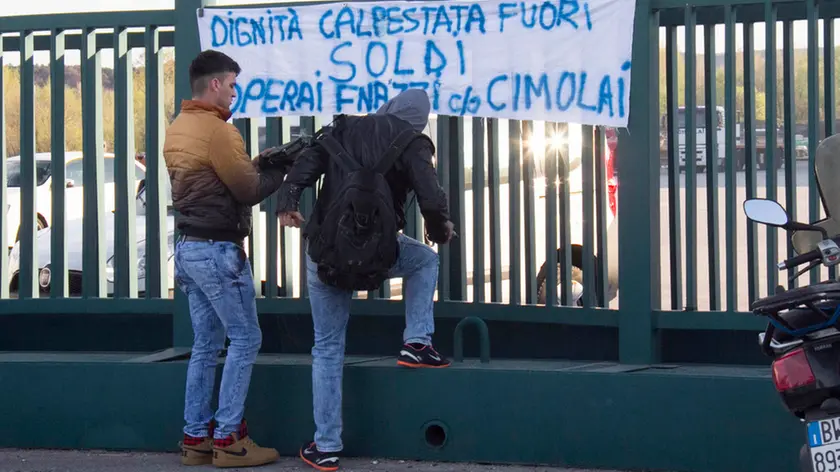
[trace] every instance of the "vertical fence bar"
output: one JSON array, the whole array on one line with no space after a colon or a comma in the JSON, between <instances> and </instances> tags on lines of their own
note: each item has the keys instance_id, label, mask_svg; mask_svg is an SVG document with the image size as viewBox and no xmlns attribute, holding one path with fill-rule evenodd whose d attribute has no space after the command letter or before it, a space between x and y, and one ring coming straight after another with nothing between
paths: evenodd
<instances>
[{"instance_id":1,"label":"vertical fence bar","mask_svg":"<svg viewBox=\"0 0 840 472\"><path fill-rule=\"evenodd\" d=\"M160 32L157 26L152 25L146 28L145 44L146 53L146 162L147 166L146 177L146 207L145 278L146 298L159 298L168 291L167 278L163 276L166 267L167 255L165 250L168 231L166 221L163 217L166 213L164 189L166 188L163 178L167 178L162 151L164 131L163 113L164 109L162 57L160 49Z\"/></svg>"},{"instance_id":2,"label":"vertical fence bar","mask_svg":"<svg viewBox=\"0 0 840 472\"><path fill-rule=\"evenodd\" d=\"M258 296L263 295L261 284L262 280L263 265L265 262L265 254L262 254L264 246L260 244L260 239L266 236L262 221L260 214L264 211L269 199L268 198L250 208L253 216L251 224L251 233L248 237L248 253L251 264L251 271L254 281L254 290L256 290ZM260 153L259 132L256 119L248 118L248 137L246 144L248 151L248 156L252 158ZM268 218L267 212L265 217Z\"/></svg>"},{"instance_id":3,"label":"vertical fence bar","mask_svg":"<svg viewBox=\"0 0 840 472\"><path fill-rule=\"evenodd\" d=\"M377 290L373 291L373 298L382 299L391 299L391 279L385 279ZM334 115L332 119L337 119L339 115ZM403 287L404 285L404 278L403 280Z\"/></svg>"},{"instance_id":4,"label":"vertical fence bar","mask_svg":"<svg viewBox=\"0 0 840 472\"><path fill-rule=\"evenodd\" d=\"M115 284L114 291L116 297L135 297L137 292L136 235L136 189L133 184L135 180L135 166L133 87L132 55L128 43L128 32L125 26L115 26L114 41L115 66L114 70L115 96L115 115L114 142L116 174L115 185L116 200L115 204L116 222L114 246L114 272L112 276Z\"/></svg>"},{"instance_id":5,"label":"vertical fence bar","mask_svg":"<svg viewBox=\"0 0 840 472\"><path fill-rule=\"evenodd\" d=\"M261 241L266 239L266 235L261 214L265 209L268 201L271 198L267 198L252 207L252 222L251 231L248 238L248 248L249 260L252 270L252 278L257 296L264 296L262 285L262 276L265 259L264 246ZM247 155L251 158L260 153L259 144L259 135L258 126L256 119L250 118L248 120ZM265 216L266 220L269 216L266 212Z\"/></svg>"},{"instance_id":6,"label":"vertical fence bar","mask_svg":"<svg viewBox=\"0 0 840 472\"><path fill-rule=\"evenodd\" d=\"M418 227L416 220L416 203L413 198L409 198L405 207L405 227L402 234L415 239L418 239L417 233ZM407 289L407 283L404 277L401 281L401 294L404 299ZM390 283L387 279L383 284L383 286ZM352 297L357 298L355 291ZM408 194L412 197L414 195Z\"/></svg>"},{"instance_id":7,"label":"vertical fence bar","mask_svg":"<svg viewBox=\"0 0 840 472\"><path fill-rule=\"evenodd\" d=\"M652 313L654 307L661 308L661 239L660 235L661 217L660 165L656 160L648 163L645 173L647 180L642 179L641 184L648 186L647 199L649 221L645 222L648 229L648 253L642 256L648 257L645 272L650 278L650 283L645 287L649 292L647 299L647 305L642 308L648 311L646 316L637 322L638 326L629 333L622 334L621 330L626 328L629 323L627 315L621 316L619 321L620 359L633 358L632 351L642 354L641 359L647 358L652 362L658 361L660 354L660 343L654 327ZM629 124L632 130L642 125L647 132L647 137L643 133L641 142L634 143L642 149L645 155L653 156L658 148L659 106L659 84L655 78L659 76L659 16L658 12L649 13L646 22L637 10L634 21L642 23L642 35L637 38L634 31L634 41L647 41L648 49L633 50L633 57L640 56L647 59L642 61L642 66L647 65L647 69L641 69L641 77L633 75L632 80L641 80L649 85L647 102L643 101L635 103L635 107L643 107L644 113L638 124L631 118ZM620 179L622 174L616 162L615 175ZM622 274L619 268L619 279L629 280L628 274ZM630 62L623 64L623 70L630 70ZM635 263L632 257L622 263ZM619 251L619 264L621 264L621 251ZM632 349L631 345L637 346L638 350ZM622 344L628 349L623 352ZM635 303L631 298L628 302Z\"/></svg>"},{"instance_id":8,"label":"vertical fence bar","mask_svg":"<svg viewBox=\"0 0 840 472\"><path fill-rule=\"evenodd\" d=\"M546 122L545 170L544 174L545 178L545 270L544 287L542 295L546 307L552 307L557 305L557 279L558 275L556 259L557 243L557 150L554 144L557 131L557 124ZM538 214L533 216L538 219Z\"/></svg>"},{"instance_id":9,"label":"vertical fence bar","mask_svg":"<svg viewBox=\"0 0 840 472\"><path fill-rule=\"evenodd\" d=\"M265 206L267 199L252 207L252 226L251 231L248 237L248 247L249 261L252 271L252 277L255 289L258 296L262 295L261 280L263 257L260 253L260 239L264 234L260 220L260 213ZM253 157L259 153L258 144L258 130L256 120L249 118L233 120L242 137L245 144L245 151L248 156Z\"/></svg>"},{"instance_id":10,"label":"vertical fence bar","mask_svg":"<svg viewBox=\"0 0 840 472\"><path fill-rule=\"evenodd\" d=\"M593 199L594 187L594 148L593 144L594 136L594 129L592 125L582 125L582 134L581 174L582 208L582 254L581 261L583 276L583 291L582 302L584 308L591 308L596 300L594 287L596 279L594 275L595 266L593 253L594 239L594 203Z\"/></svg>"},{"instance_id":11,"label":"vertical fence bar","mask_svg":"<svg viewBox=\"0 0 840 472\"><path fill-rule=\"evenodd\" d=\"M777 7L771 1L767 1L764 8L765 18L765 140L765 154L766 198L776 201L777 196L777 172L775 151L777 143L776 76L776 27ZM778 269L776 265L778 261L778 229L767 224L766 228L767 288L767 294L773 294L778 283Z\"/></svg>"},{"instance_id":12,"label":"vertical fence bar","mask_svg":"<svg viewBox=\"0 0 840 472\"><path fill-rule=\"evenodd\" d=\"M65 148L65 33L61 30L53 29L50 36L51 126L51 174L52 178L50 236L51 234L50 289L52 298L67 298L69 290L67 266L66 203L65 195L66 183Z\"/></svg>"},{"instance_id":13,"label":"vertical fence bar","mask_svg":"<svg viewBox=\"0 0 840 472\"><path fill-rule=\"evenodd\" d=\"M84 298L101 297L105 290L105 279L103 272L105 247L104 227L102 223L104 214L104 178L104 153L102 103L102 78L101 57L96 44L95 28L85 26L83 30L82 45L82 94L83 164L84 205L83 236L85 243L83 250L83 294Z\"/></svg>"},{"instance_id":14,"label":"vertical fence bar","mask_svg":"<svg viewBox=\"0 0 840 472\"><path fill-rule=\"evenodd\" d=\"M696 10L690 5L684 9L685 21L685 41L686 47L685 68L685 176L686 250L686 310L691 311L697 310L697 191L696 165L697 159L696 120ZM708 148L706 154L706 160L707 172L711 162Z\"/></svg>"},{"instance_id":15,"label":"vertical fence bar","mask_svg":"<svg viewBox=\"0 0 840 472\"><path fill-rule=\"evenodd\" d=\"M792 221L797 221L797 201L795 136L796 132L795 83L794 71L795 63L794 36L794 21L784 21L783 26L783 42L784 124L785 134L784 138L786 151L785 162L785 207ZM792 239L787 237L787 259L795 256ZM787 287L791 289L797 287L797 279L787 281ZM792 276L799 268L792 268L787 271L787 277Z\"/></svg>"},{"instance_id":16,"label":"vertical fence bar","mask_svg":"<svg viewBox=\"0 0 840 472\"><path fill-rule=\"evenodd\" d=\"M180 113L182 100L186 100L192 98L191 85L189 79L190 64L193 58L201 52L201 47L196 16L196 10L206 4L210 0L180 0L175 2L174 21L175 25L174 40L178 59L175 63L175 93L174 108L176 113ZM180 348L192 346L193 342L193 334L187 297L174 281L173 323L173 346ZM173 246L179 235L177 225L173 230ZM178 211L173 209L173 217L178 219ZM147 114L146 121L149 126L149 118ZM149 153L147 149L147 163ZM146 35L150 34L147 28Z\"/></svg>"},{"instance_id":17,"label":"vertical fence bar","mask_svg":"<svg viewBox=\"0 0 840 472\"><path fill-rule=\"evenodd\" d=\"M295 270L293 262L294 258L294 249L291 243L294 228L284 227L279 231L280 241L280 246L282 253L282 264L280 268L280 277L282 286L285 292L286 297L294 297L294 274ZM291 141L291 126L286 122L281 122L282 135L281 142L284 143ZM302 259L300 263L305 264L306 260Z\"/></svg>"},{"instance_id":18,"label":"vertical fence bar","mask_svg":"<svg viewBox=\"0 0 840 472\"><path fill-rule=\"evenodd\" d=\"M826 138L836 133L836 123L837 111L835 107L836 91L835 76L835 18L824 18L823 29L824 46L823 51L823 70L824 90L825 134ZM837 266L833 266L830 270L834 270Z\"/></svg>"},{"instance_id":19,"label":"vertical fence bar","mask_svg":"<svg viewBox=\"0 0 840 472\"><path fill-rule=\"evenodd\" d=\"M823 54L824 101L825 139L836 133L836 115L835 100L836 96L835 83L835 52L834 48L835 42L834 26L835 26L834 18L824 18L823 23L824 44ZM837 275L836 266L833 266L828 269L830 279L836 280Z\"/></svg>"},{"instance_id":20,"label":"vertical fence bar","mask_svg":"<svg viewBox=\"0 0 840 472\"><path fill-rule=\"evenodd\" d=\"M824 88L825 138L829 137L836 133L836 123L837 111L835 107L836 92L835 83L836 78L835 71L835 18L825 18L823 25L824 44L823 53L823 70ZM830 271L835 271L836 266L831 266Z\"/></svg>"},{"instance_id":21,"label":"vertical fence bar","mask_svg":"<svg viewBox=\"0 0 840 472\"><path fill-rule=\"evenodd\" d=\"M180 111L181 99L188 99L192 96L189 78L189 70L191 61L201 52L201 47L198 22L196 20L196 13L198 9L212 3L212 0L178 0L175 4L174 18L175 22L175 30L174 34L176 55L182 59L175 62L176 71L175 92L176 99L174 104L176 112Z\"/></svg>"},{"instance_id":22,"label":"vertical fence bar","mask_svg":"<svg viewBox=\"0 0 840 472\"><path fill-rule=\"evenodd\" d=\"M509 279L510 293L509 302L512 306L521 304L521 214L521 199L520 195L521 177L521 164L520 153L522 141L522 134L519 120L509 120L509 163L508 178L509 186L510 240L509 265L510 275Z\"/></svg>"},{"instance_id":23,"label":"vertical fence bar","mask_svg":"<svg viewBox=\"0 0 840 472\"><path fill-rule=\"evenodd\" d=\"M755 26L753 22L744 22L743 26L744 72L745 145L745 165L746 199L755 198L757 194L756 146L755 131L756 127L755 118L756 111L755 94L754 30ZM748 222L746 227L747 245L748 296L750 302L756 300L758 293L758 258L757 249L758 241L756 224Z\"/></svg>"},{"instance_id":24,"label":"vertical fence bar","mask_svg":"<svg viewBox=\"0 0 840 472\"><path fill-rule=\"evenodd\" d=\"M648 364L657 361L659 349L655 339L652 312L653 296L658 292L654 287L654 271L659 270L659 164L650 158L657 148L656 115L658 108L658 13L651 11L650 0L638 0L634 20L632 70L627 63L632 82L641 93L630 94L630 114L627 128L619 130L618 156L647 156L643 159L617 158L618 176L634 185L618 185L619 202L628 202L623 208L619 228L619 236L623 249L619 251L619 278L622 289L619 316L619 361L626 364Z\"/></svg>"},{"instance_id":25,"label":"vertical fence bar","mask_svg":"<svg viewBox=\"0 0 840 472\"><path fill-rule=\"evenodd\" d=\"M725 34L725 62L724 66L725 82L725 109L726 173L725 177L726 201L725 209L726 229L726 277L727 285L726 289L727 307L728 313L737 311L738 275L736 254L737 246L737 233L736 214L738 210L737 199L737 179L738 159L736 155L735 129L736 115L735 111L736 89L736 68L735 31L736 12L732 5L724 5Z\"/></svg>"},{"instance_id":26,"label":"vertical fence bar","mask_svg":"<svg viewBox=\"0 0 840 472\"><path fill-rule=\"evenodd\" d=\"M4 299L9 297L10 276L9 271L8 248L11 244L7 235L9 230L6 216L8 213L7 182L8 176L6 162L7 157L6 144L5 95L4 71L5 67L4 46L4 39L0 35L0 213L0 248L0 299Z\"/></svg>"},{"instance_id":27,"label":"vertical fence bar","mask_svg":"<svg viewBox=\"0 0 840 472\"><path fill-rule=\"evenodd\" d=\"M403 233L408 236L419 241L423 241L422 222L419 221L419 216L418 205L416 201L416 195L412 195L408 202L405 212L405 217L406 225ZM402 296L404 299L406 293L407 283L405 278L403 278L401 284ZM390 289L390 284L387 282Z\"/></svg>"},{"instance_id":28,"label":"vertical fence bar","mask_svg":"<svg viewBox=\"0 0 840 472\"><path fill-rule=\"evenodd\" d=\"M420 221L420 214L416 200L416 195L410 193L405 209L405 228L402 234L419 241L425 241L424 237L424 233L422 229L422 221ZM404 277L401 282L401 296L404 300L407 289L407 282ZM387 287L390 297L390 282L386 280L383 284L383 288ZM353 297L357 299L357 292L354 292Z\"/></svg>"},{"instance_id":29,"label":"vertical fence bar","mask_svg":"<svg viewBox=\"0 0 840 472\"><path fill-rule=\"evenodd\" d=\"M499 139L500 135L498 119L492 118L488 120L487 139L488 158L489 202L490 253L490 283L491 301L499 304L502 300L502 281L501 240L500 193L501 182L500 169L500 148Z\"/></svg>"},{"instance_id":30,"label":"vertical fence bar","mask_svg":"<svg viewBox=\"0 0 840 472\"><path fill-rule=\"evenodd\" d=\"M391 279L385 279L377 290L373 292L374 298L383 299L391 299ZM405 282L404 278L402 282L403 286L402 291L405 292ZM334 115L332 119L337 119L339 115Z\"/></svg>"},{"instance_id":31,"label":"vertical fence bar","mask_svg":"<svg viewBox=\"0 0 840 472\"><path fill-rule=\"evenodd\" d=\"M266 231L266 236L267 240L265 257L266 269L266 288L264 294L265 298L276 298L278 295L278 256L279 226L276 214L278 201L276 196L272 196L267 199L265 207ZM266 120L266 148L275 147L281 145L283 124L282 118L267 117ZM284 289L288 295L290 289L284 286Z\"/></svg>"},{"instance_id":32,"label":"vertical fence bar","mask_svg":"<svg viewBox=\"0 0 840 472\"><path fill-rule=\"evenodd\" d=\"M439 182L442 188L446 190L448 196L450 215L453 220L455 219L450 186L450 169L449 162L451 154L449 150L451 143L451 132L450 121L455 118L448 116L444 116L438 115L437 124L437 134L436 138L437 150L437 159L436 164ZM448 244L438 245L439 262L438 300L442 301L451 299L450 281L450 259L449 254L452 249L452 245ZM463 228L456 225L454 229L457 232L463 232Z\"/></svg>"},{"instance_id":33,"label":"vertical fence bar","mask_svg":"<svg viewBox=\"0 0 840 472\"><path fill-rule=\"evenodd\" d=\"M814 169L816 150L819 138L818 132L819 114L819 78L818 55L818 24L819 14L817 0L807 0L807 16L808 46L807 50L808 104L808 119L809 149L808 170ZM819 196L817 192L815 171L808 171L808 195L809 221L816 221L820 218L819 213ZM810 278L811 284L818 283L820 269L816 267L810 271Z\"/></svg>"},{"instance_id":34,"label":"vertical fence bar","mask_svg":"<svg viewBox=\"0 0 840 472\"><path fill-rule=\"evenodd\" d=\"M523 213L525 233L524 237L525 247L525 304L535 304L537 293L536 281L535 226L535 194L534 190L535 164L535 154L533 146L534 130L534 124L532 120L522 121L523 131L522 147L523 151L523 172L522 176L524 207Z\"/></svg>"},{"instance_id":35,"label":"vertical fence bar","mask_svg":"<svg viewBox=\"0 0 840 472\"><path fill-rule=\"evenodd\" d=\"M448 257L449 261L449 294L451 299L461 301L466 300L466 265L465 261L466 249L466 240L461 236L464 232L466 219L465 213L464 190L465 179L463 146L464 140L464 134L463 117L452 117L448 119L446 123L449 129L449 141L447 146L449 182L448 191L450 203L450 214L459 237L452 239L449 243Z\"/></svg>"},{"instance_id":36,"label":"vertical fence bar","mask_svg":"<svg viewBox=\"0 0 840 472\"><path fill-rule=\"evenodd\" d=\"M560 182L557 217L559 221L558 243L560 251L556 257L559 269L558 276L560 283L560 304L564 306L571 305L572 289L572 256L570 227L571 221L569 172L570 174L570 164L569 126L567 122L558 123L557 130L558 134L564 138L560 143L558 165L558 177Z\"/></svg>"},{"instance_id":37,"label":"vertical fence bar","mask_svg":"<svg viewBox=\"0 0 840 472\"><path fill-rule=\"evenodd\" d=\"M308 257L306 253L306 247L301 237L300 239L301 243L299 253L300 257L299 278L301 298L306 298L308 294L306 263ZM314 186L304 190L301 196L299 206L299 211L303 216L305 221L309 221L315 202L315 190ZM300 135L310 135L314 134L315 128L315 118L310 116L300 117ZM286 238L286 244L290 238ZM302 233L303 228L299 229Z\"/></svg>"},{"instance_id":38,"label":"vertical fence bar","mask_svg":"<svg viewBox=\"0 0 840 472\"><path fill-rule=\"evenodd\" d=\"M668 121L667 125L668 169L668 195L670 219L669 224L670 254L670 271L671 305L672 310L679 310L683 307L682 286L682 255L680 197L681 190L680 179L679 109L677 93L679 89L678 67L679 53L677 46L677 27L671 26L666 28L666 104Z\"/></svg>"},{"instance_id":39,"label":"vertical fence bar","mask_svg":"<svg viewBox=\"0 0 840 472\"><path fill-rule=\"evenodd\" d=\"M484 257L485 220L484 216L485 208L485 132L484 119L476 117L472 119L472 140L473 160L472 181L473 203L473 279L473 302L480 303L485 302L485 261Z\"/></svg>"},{"instance_id":40,"label":"vertical fence bar","mask_svg":"<svg viewBox=\"0 0 840 472\"><path fill-rule=\"evenodd\" d=\"M597 298L596 302L598 307L607 307L608 277L609 266L608 261L609 256L608 252L607 235L608 231L607 222L607 214L608 210L607 201L606 155L609 151L605 144L605 128L600 126L595 128L594 154L595 158L594 162L595 180L594 184L595 190L595 233L596 241L592 244L597 250L597 257L595 261L595 270L593 277Z\"/></svg>"},{"instance_id":41,"label":"vertical fence bar","mask_svg":"<svg viewBox=\"0 0 840 472\"><path fill-rule=\"evenodd\" d=\"M418 224L418 212L417 208L416 197L412 194L410 199L408 201L405 212L406 224L404 232L407 236L418 240L422 240L422 233L420 230L420 224Z\"/></svg>"},{"instance_id":42,"label":"vertical fence bar","mask_svg":"<svg viewBox=\"0 0 840 472\"><path fill-rule=\"evenodd\" d=\"M378 289L368 293L369 299L372 293L372 298L377 299L391 299L391 279L385 279L381 284ZM405 293L405 278L402 281L402 293ZM339 115L334 115L332 119L337 119Z\"/></svg>"},{"instance_id":43,"label":"vertical fence bar","mask_svg":"<svg viewBox=\"0 0 840 472\"><path fill-rule=\"evenodd\" d=\"M38 296L36 276L38 271L38 261L35 251L36 226L35 157L35 115L34 62L34 32L27 30L20 33L20 59L21 63L20 86L20 187L21 194L20 205L20 227L19 231L20 251L19 298L29 298Z\"/></svg>"},{"instance_id":44,"label":"vertical fence bar","mask_svg":"<svg viewBox=\"0 0 840 472\"><path fill-rule=\"evenodd\" d=\"M716 86L716 48L715 25L705 25L704 30L705 105L707 113L705 117L707 165L706 169L707 217L709 288L709 309L714 312L720 309L720 257L719 242L718 179L720 156L718 148L717 130L719 125L717 106L718 101Z\"/></svg>"}]
</instances>

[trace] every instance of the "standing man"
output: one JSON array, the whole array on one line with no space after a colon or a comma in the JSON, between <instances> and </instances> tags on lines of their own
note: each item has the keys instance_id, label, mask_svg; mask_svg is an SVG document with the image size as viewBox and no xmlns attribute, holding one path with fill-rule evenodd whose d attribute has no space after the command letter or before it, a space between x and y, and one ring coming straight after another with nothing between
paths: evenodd
<instances>
[{"instance_id":1,"label":"standing man","mask_svg":"<svg viewBox=\"0 0 840 472\"><path fill-rule=\"evenodd\" d=\"M435 149L430 139L421 133L427 124L430 111L429 97L424 90L412 89L403 92L387 103L375 114L359 117L342 116L335 128L297 158L279 194L278 214L282 225L300 227L304 220L298 209L300 194L324 175L324 180L310 221L303 232L307 242L307 281L314 327L313 368L313 402L316 431L314 438L300 449L300 457L310 466L323 471L337 471L342 443L342 383L346 329L353 290L373 290L387 279L401 277L406 281L406 327L396 364L411 368L441 368L450 365L432 346L431 337L434 331L433 300L439 269L438 254L425 244L398 232L405 227L404 207L408 193L414 190L430 240L443 244L453 236L453 225L449 218L447 196L439 185L432 158Z\"/></svg>"},{"instance_id":2,"label":"standing man","mask_svg":"<svg viewBox=\"0 0 840 472\"><path fill-rule=\"evenodd\" d=\"M276 461L280 455L275 449L259 447L249 436L243 414L252 371L262 340L255 302L256 294L249 261L244 249L244 239L250 234L252 226L252 208L278 189L283 180L284 168L260 172L257 164L260 156L252 162L246 153L243 139L237 129L227 122L231 115L230 107L235 96L235 82L241 68L232 58L220 52L209 50L201 53L193 60L189 70L192 100L183 100L180 113L167 130L163 152L171 181L173 204L180 214L176 222L180 235L175 247L175 276L181 289L188 297L194 340L186 381L182 454L182 463L187 465L212 464L221 467L243 467L260 465ZM224 366L219 396L219 405L214 417L211 406L218 352L223 349L226 335L231 340Z\"/></svg>"}]
</instances>

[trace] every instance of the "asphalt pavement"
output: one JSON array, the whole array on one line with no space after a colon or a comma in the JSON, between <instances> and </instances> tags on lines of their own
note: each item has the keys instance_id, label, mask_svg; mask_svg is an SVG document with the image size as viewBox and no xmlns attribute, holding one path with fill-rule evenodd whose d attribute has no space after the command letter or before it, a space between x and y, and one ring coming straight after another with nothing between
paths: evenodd
<instances>
[{"instance_id":1,"label":"asphalt pavement","mask_svg":"<svg viewBox=\"0 0 840 472\"><path fill-rule=\"evenodd\" d=\"M0 449L0 472L177 472L206 472L220 470L211 466L198 466L186 468L180 464L177 453L151 453L96 451L71 451ZM359 458L343 458L340 471L345 472L526 472L621 472L619 471L571 469L535 466L515 466L457 463L424 462L383 460ZM305 465L297 457L284 457L275 463L257 468L225 469L232 471L272 472L277 471L315 471L310 467Z\"/></svg>"}]
</instances>

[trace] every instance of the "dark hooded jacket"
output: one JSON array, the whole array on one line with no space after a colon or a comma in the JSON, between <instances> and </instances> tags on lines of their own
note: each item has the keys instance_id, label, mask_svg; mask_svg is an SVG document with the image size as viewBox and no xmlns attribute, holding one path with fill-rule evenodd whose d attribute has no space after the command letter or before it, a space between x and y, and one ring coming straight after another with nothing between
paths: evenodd
<instances>
[{"instance_id":1,"label":"dark hooded jacket","mask_svg":"<svg viewBox=\"0 0 840 472\"><path fill-rule=\"evenodd\" d=\"M412 128L421 132L426 126L430 109L428 96L424 91L411 89L403 92L381 107L376 114L361 116L347 116L344 124L333 131L333 135L349 154L365 167L372 166L380 160L392 142L403 130ZM405 150L385 176L392 192L398 229L405 229L405 205L408 194L414 191L421 212L426 222L426 228L430 238L436 242L442 242L445 224L450 218L446 194L439 184L433 161L434 146L426 139L415 139ZM304 189L312 185L324 174L324 179L315 207L304 228L303 236L307 238L322 221L323 216L341 185L345 172L322 147L316 145L300 154L278 192L278 213L298 210L300 196Z\"/></svg>"}]
</instances>

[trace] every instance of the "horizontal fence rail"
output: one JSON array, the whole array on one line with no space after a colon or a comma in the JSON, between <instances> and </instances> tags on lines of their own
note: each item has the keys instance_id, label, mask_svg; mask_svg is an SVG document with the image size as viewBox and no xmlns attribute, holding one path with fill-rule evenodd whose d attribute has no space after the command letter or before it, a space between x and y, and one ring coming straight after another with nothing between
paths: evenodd
<instances>
[{"instance_id":1,"label":"horizontal fence rail","mask_svg":"<svg viewBox=\"0 0 840 472\"><path fill-rule=\"evenodd\" d=\"M787 234L746 222L741 205L749 197L777 198L795 219L810 223L825 215L812 169L819 140L836 132L834 18L840 15L838 4L807 1L703 1L690 4L666 0L639 0L634 38L630 125L626 130L567 123L433 116L426 131L435 142L438 179L447 193L457 237L442 247L426 242L423 217L410 195L405 233L434 247L440 255L436 318L476 316L492 321L604 327L619 333L610 339L623 361L644 363L656 360L656 329L761 331L764 322L748 314L749 304L788 280L774 265L793 251ZM191 338L187 303L174 281L175 213L161 150L166 128L189 93L186 68L199 49L195 12L202 0L187 0L172 10L0 18L0 209L8 208L0 221L0 315L113 313L173 315L174 345L189 346ZM297 315L309 312L300 230L278 226L274 196L254 208L254 229L247 242L261 315ZM316 130L333 119L329 116L234 120L250 155ZM377 317L404 316L402 280L387 281L379 290L354 294L352 313ZM308 217L318 193L318 184L301 198L301 211ZM795 48L794 25L805 24L807 47ZM815 270L798 283L807 283L835 275Z\"/></svg>"}]
</instances>

